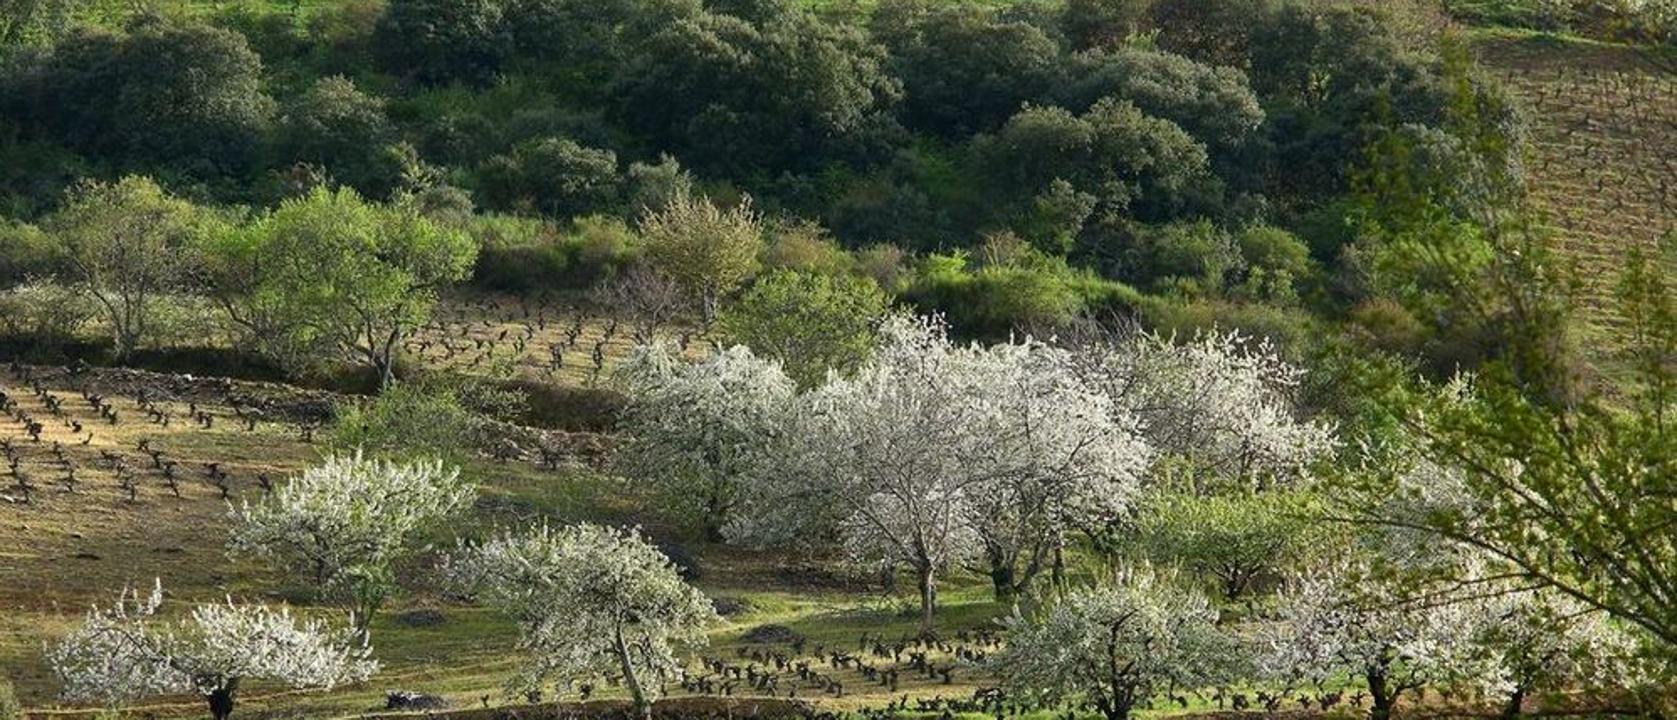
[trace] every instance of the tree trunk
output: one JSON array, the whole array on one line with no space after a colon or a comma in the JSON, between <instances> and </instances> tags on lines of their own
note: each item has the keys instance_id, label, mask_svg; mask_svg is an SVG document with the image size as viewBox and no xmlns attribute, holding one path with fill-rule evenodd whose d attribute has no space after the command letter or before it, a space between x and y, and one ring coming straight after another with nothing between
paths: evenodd
<instances>
[{"instance_id":1,"label":"tree trunk","mask_svg":"<svg viewBox=\"0 0 1677 720\"><path fill-rule=\"evenodd\" d=\"M1366 673L1366 679L1371 699L1370 720L1390 720L1395 705L1396 693L1389 693L1384 672L1371 671Z\"/></svg>"},{"instance_id":2,"label":"tree trunk","mask_svg":"<svg viewBox=\"0 0 1677 720\"><path fill-rule=\"evenodd\" d=\"M928 562L916 568L921 607L920 633L922 637L932 635L936 593L933 569Z\"/></svg>"},{"instance_id":3,"label":"tree trunk","mask_svg":"<svg viewBox=\"0 0 1677 720\"><path fill-rule=\"evenodd\" d=\"M1130 713L1130 707L1126 704L1115 701L1102 698L1096 702L1097 708L1105 720L1128 720Z\"/></svg>"},{"instance_id":4,"label":"tree trunk","mask_svg":"<svg viewBox=\"0 0 1677 720\"><path fill-rule=\"evenodd\" d=\"M1062 590L1066 587L1067 583L1063 553L1063 545L1056 545L1053 551L1051 570L1051 582L1056 590Z\"/></svg>"},{"instance_id":5,"label":"tree trunk","mask_svg":"<svg viewBox=\"0 0 1677 720\"><path fill-rule=\"evenodd\" d=\"M380 391L390 388L394 382L393 363L391 356L387 353L379 353L375 358L374 363L374 367L380 378Z\"/></svg>"},{"instance_id":6,"label":"tree trunk","mask_svg":"<svg viewBox=\"0 0 1677 720\"><path fill-rule=\"evenodd\" d=\"M704 328L708 330L713 324L716 318L718 306L718 294L715 289L707 286L701 293L701 302L702 320Z\"/></svg>"},{"instance_id":7,"label":"tree trunk","mask_svg":"<svg viewBox=\"0 0 1677 720\"><path fill-rule=\"evenodd\" d=\"M724 516L724 504L721 496L722 490L713 486L706 501L703 522L703 533L705 541L713 543L720 543L726 540L723 532Z\"/></svg>"},{"instance_id":8,"label":"tree trunk","mask_svg":"<svg viewBox=\"0 0 1677 720\"><path fill-rule=\"evenodd\" d=\"M993 555L991 559L990 576L992 580L994 597L999 602L1006 603L1011 602L1015 599L1018 590L1015 577L1015 569L1010 559L1001 559Z\"/></svg>"},{"instance_id":9,"label":"tree trunk","mask_svg":"<svg viewBox=\"0 0 1677 720\"><path fill-rule=\"evenodd\" d=\"M1517 685L1509 697L1505 706L1500 716L1507 720L1511 720L1518 717L1522 714L1524 697L1526 692L1525 687Z\"/></svg>"},{"instance_id":10,"label":"tree trunk","mask_svg":"<svg viewBox=\"0 0 1677 720\"><path fill-rule=\"evenodd\" d=\"M636 676L627 645L623 637L622 629L620 625L616 628L616 648L624 677L625 685L629 691L637 714L646 720L650 720L652 713L651 705L646 699L644 690Z\"/></svg>"},{"instance_id":11,"label":"tree trunk","mask_svg":"<svg viewBox=\"0 0 1677 720\"><path fill-rule=\"evenodd\" d=\"M239 681L235 678L205 696L212 716L213 720L228 720L232 715L235 705L235 695Z\"/></svg>"}]
</instances>

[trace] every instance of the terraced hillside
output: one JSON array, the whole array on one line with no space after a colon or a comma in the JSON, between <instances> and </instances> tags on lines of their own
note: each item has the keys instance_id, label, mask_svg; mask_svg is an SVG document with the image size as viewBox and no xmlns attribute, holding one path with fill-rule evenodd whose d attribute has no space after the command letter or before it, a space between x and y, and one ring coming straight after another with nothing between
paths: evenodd
<instances>
[{"instance_id":1,"label":"terraced hillside","mask_svg":"<svg viewBox=\"0 0 1677 720\"><path fill-rule=\"evenodd\" d=\"M1531 118L1533 155L1529 167L1534 195L1584 282L1584 317L1600 339L1611 341L1617 320L1613 301L1614 281L1632 247L1652 248L1665 234L1677 231L1677 55L1624 46L1529 37L1487 36L1479 44L1480 61L1526 104Z\"/></svg>"}]
</instances>

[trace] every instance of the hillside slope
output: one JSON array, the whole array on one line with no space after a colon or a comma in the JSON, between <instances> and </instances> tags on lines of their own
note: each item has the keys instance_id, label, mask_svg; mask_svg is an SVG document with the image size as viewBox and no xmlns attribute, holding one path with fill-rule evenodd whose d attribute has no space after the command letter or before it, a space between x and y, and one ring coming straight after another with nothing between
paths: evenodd
<instances>
[{"instance_id":1,"label":"hillside slope","mask_svg":"<svg viewBox=\"0 0 1677 720\"><path fill-rule=\"evenodd\" d=\"M1677 56L1626 46L1528 36L1486 35L1476 44L1481 63L1525 104L1530 119L1532 152L1529 167L1533 197L1554 229L1564 254L1575 263L1583 286L1583 318L1589 327L1591 339L1611 342L1619 322L1613 298L1616 279L1631 248L1652 249L1662 236L1677 231Z\"/></svg>"}]
</instances>

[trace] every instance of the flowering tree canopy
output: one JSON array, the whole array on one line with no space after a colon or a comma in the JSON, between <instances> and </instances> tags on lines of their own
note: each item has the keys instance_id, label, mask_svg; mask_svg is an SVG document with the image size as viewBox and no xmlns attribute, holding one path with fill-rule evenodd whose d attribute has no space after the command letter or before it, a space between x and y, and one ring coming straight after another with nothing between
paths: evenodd
<instances>
[{"instance_id":1,"label":"flowering tree canopy","mask_svg":"<svg viewBox=\"0 0 1677 720\"><path fill-rule=\"evenodd\" d=\"M1118 340L1097 342L1081 350L1082 374L1114 399L1114 409L1139 418L1147 437L1161 452L1181 465L1196 486L1203 486L1212 478L1223 478L1261 485L1292 480L1334 449L1334 430L1323 423L1300 419L1292 397L1304 371L1286 362L1267 341L1251 341L1234 332L1209 332L1187 342L1145 333Z\"/></svg>"},{"instance_id":2,"label":"flowering tree canopy","mask_svg":"<svg viewBox=\"0 0 1677 720\"><path fill-rule=\"evenodd\" d=\"M1468 641L1477 620L1476 607L1461 602L1421 602L1402 597L1389 577L1375 575L1363 561L1342 556L1296 573L1277 596L1278 621L1265 626L1264 648L1259 663L1268 676L1288 684L1302 681L1320 686L1346 673L1366 681L1374 720L1388 719L1400 695L1458 675L1466 664Z\"/></svg>"},{"instance_id":3,"label":"flowering tree canopy","mask_svg":"<svg viewBox=\"0 0 1677 720\"><path fill-rule=\"evenodd\" d=\"M113 702L154 695L192 692L204 696L216 720L230 717L240 682L247 679L272 681L295 687L330 688L338 684L363 680L377 670L377 663L369 659L370 649L353 631L332 629L319 620L295 620L287 610L227 602L196 606L187 617L167 623L156 618L164 596L159 582L147 598L126 590L112 607L91 609L82 625L49 650L48 659L62 684L64 697L73 700L102 700Z\"/></svg>"},{"instance_id":4,"label":"flowering tree canopy","mask_svg":"<svg viewBox=\"0 0 1677 720\"><path fill-rule=\"evenodd\" d=\"M1504 718L1519 715L1526 697L1537 691L1583 688L1630 688L1650 678L1645 658L1640 657L1635 636L1609 621L1606 613L1551 588L1524 589L1506 583L1472 602L1477 616L1465 672L1487 695L1504 699Z\"/></svg>"},{"instance_id":5,"label":"flowering tree canopy","mask_svg":"<svg viewBox=\"0 0 1677 720\"><path fill-rule=\"evenodd\" d=\"M765 543L838 535L854 560L889 567L908 566L919 579L923 631L930 631L935 600L935 575L949 565L988 556L995 575L1014 590L1014 564L1024 555L1037 566L1069 523L1105 519L1125 509L1150 455L1132 427L1115 420L1102 395L1076 382L1061 352L1037 343L956 347L938 321L900 317L885 322L875 357L851 378L834 376L823 386L801 396L789 412L778 454L785 468L754 480L747 495L748 511L738 513L730 529L734 538Z\"/></svg>"},{"instance_id":6,"label":"flowering tree canopy","mask_svg":"<svg viewBox=\"0 0 1677 720\"><path fill-rule=\"evenodd\" d=\"M350 601L358 628L364 630L393 583L388 565L405 552L416 531L468 509L476 497L476 486L439 461L395 462L365 458L358 450L354 455L335 456L295 477L258 504L245 503L232 513L238 522L229 541L232 551L273 559L294 572L307 573L323 590Z\"/></svg>"},{"instance_id":7,"label":"flowering tree canopy","mask_svg":"<svg viewBox=\"0 0 1677 720\"><path fill-rule=\"evenodd\" d=\"M743 478L758 472L766 462L772 431L796 389L778 363L758 358L745 346L735 346L693 364L684 363L664 346L642 347L619 375L627 384L632 399L620 418L620 428L628 435L620 457L626 471L653 481L666 490L665 495L698 511L709 539L721 540L721 529L737 501L738 487Z\"/></svg>"},{"instance_id":8,"label":"flowering tree canopy","mask_svg":"<svg viewBox=\"0 0 1677 720\"><path fill-rule=\"evenodd\" d=\"M990 664L1013 694L1045 703L1079 695L1096 707L1107 720L1125 720L1133 709L1163 689L1200 687L1213 679L1235 656L1235 644L1217 631L1217 614L1202 595L1181 588L1150 571L1140 570L1121 575L1116 581L1072 592L1032 616L1016 611L1004 621L1009 633L1008 645Z\"/></svg>"},{"instance_id":9,"label":"flowering tree canopy","mask_svg":"<svg viewBox=\"0 0 1677 720\"><path fill-rule=\"evenodd\" d=\"M621 679L641 712L646 715L664 684L679 677L683 665L676 656L676 645L704 646L706 628L719 620L709 599L680 579L676 566L637 532L585 524L554 530L543 526L519 535L506 535L463 550L449 559L448 572L456 586L502 609L521 626L521 647L529 657L513 681L515 688L533 690L549 680L574 684L601 677Z\"/></svg>"}]
</instances>

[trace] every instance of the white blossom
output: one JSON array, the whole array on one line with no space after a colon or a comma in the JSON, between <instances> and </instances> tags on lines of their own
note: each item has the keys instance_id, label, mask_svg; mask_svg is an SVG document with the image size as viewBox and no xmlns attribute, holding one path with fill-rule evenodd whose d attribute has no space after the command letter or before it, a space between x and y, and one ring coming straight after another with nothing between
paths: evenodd
<instances>
[{"instance_id":1,"label":"white blossom","mask_svg":"<svg viewBox=\"0 0 1677 720\"><path fill-rule=\"evenodd\" d=\"M1320 687L1345 673L1366 682L1376 720L1385 720L1400 695L1458 675L1464 666L1475 619L1472 606L1453 602L1416 602L1393 585L1401 581L1373 574L1362 561L1343 555L1296 572L1277 596L1278 620L1263 627L1259 663L1265 674L1288 685L1303 681Z\"/></svg>"},{"instance_id":2,"label":"white blossom","mask_svg":"<svg viewBox=\"0 0 1677 720\"><path fill-rule=\"evenodd\" d=\"M1604 613L1551 588L1531 589L1500 587L1480 590L1485 597L1470 600L1478 616L1471 639L1474 644L1464 673L1487 695L1501 699L1511 713L1519 713L1522 701L1535 691L1586 688L1632 688L1652 677L1633 634L1613 623Z\"/></svg>"},{"instance_id":3,"label":"white blossom","mask_svg":"<svg viewBox=\"0 0 1677 720\"><path fill-rule=\"evenodd\" d=\"M801 396L788 413L778 451L782 469L755 478L748 489L747 506L728 529L732 538L762 543L823 540L836 533L854 560L887 568L905 566L916 573L921 595L922 629L929 632L935 600L935 576L946 568L990 554L1010 570L1022 550L1038 554L1055 545L1068 523L1099 522L1125 509L1149 457L1133 426L1115 420L1102 395L1077 383L1062 351L1031 342L986 347L953 345L938 320L897 317L885 322L875 357L852 377L831 376L826 384Z\"/></svg>"},{"instance_id":4,"label":"white blossom","mask_svg":"<svg viewBox=\"0 0 1677 720\"><path fill-rule=\"evenodd\" d=\"M403 554L416 531L469 509L476 496L476 485L439 461L394 462L364 457L358 450L354 455L333 456L284 484L260 503L246 503L232 512L236 523L230 542L232 552L276 560L288 569L307 574L322 590L350 599L359 628L364 629L392 583L388 565Z\"/></svg>"},{"instance_id":5,"label":"white blossom","mask_svg":"<svg viewBox=\"0 0 1677 720\"><path fill-rule=\"evenodd\" d=\"M619 373L632 397L619 422L627 438L619 454L626 471L657 483L677 505L697 510L711 539L720 539L720 529L737 501L737 489L743 478L763 471L773 430L796 388L777 363L758 358L745 346L734 346L691 365L683 362L663 346L642 347Z\"/></svg>"},{"instance_id":6,"label":"white blossom","mask_svg":"<svg viewBox=\"0 0 1677 720\"><path fill-rule=\"evenodd\" d=\"M1334 429L1325 423L1301 419L1293 397L1303 377L1303 370L1283 360L1268 341L1252 341L1234 332L1206 332L1186 342L1143 332L1121 341L1094 344L1079 351L1083 373L1114 400L1115 411L1139 418L1147 438L1160 451L1185 462L1192 477L1214 476L1261 483L1293 481L1335 448Z\"/></svg>"},{"instance_id":7,"label":"white blossom","mask_svg":"<svg viewBox=\"0 0 1677 720\"><path fill-rule=\"evenodd\" d=\"M160 581L146 598L126 590L110 608L91 608L83 624L48 651L48 660L60 680L66 699L116 702L154 695L193 692L206 698L216 719L228 717L241 680L265 680L301 688L331 688L340 683L362 681L378 669L370 657L370 647L351 630L336 630L317 619L297 620L287 609L227 602L197 606L184 618L166 622L157 617L163 598Z\"/></svg>"},{"instance_id":8,"label":"white blossom","mask_svg":"<svg viewBox=\"0 0 1677 720\"><path fill-rule=\"evenodd\" d=\"M1203 595L1183 588L1143 567L1121 574L1115 581L1072 592L1030 616L1017 609L1003 622L1008 632L1008 646L991 661L991 666L1012 694L1042 705L1080 697L1096 707L1108 720L1121 720L1160 691L1185 691L1211 682L1236 660L1235 644L1217 630L1217 614Z\"/></svg>"},{"instance_id":9,"label":"white blossom","mask_svg":"<svg viewBox=\"0 0 1677 720\"><path fill-rule=\"evenodd\" d=\"M449 559L447 573L456 586L505 611L521 628L520 648L527 654L521 671L513 680L513 689L536 690L549 681L570 687L602 678L623 681L644 714L663 685L679 678L683 668L675 650L678 645L704 646L706 628L719 621L712 604L700 592L683 582L672 562L636 532L584 524L553 530L544 525L519 535L505 535L461 551Z\"/></svg>"}]
</instances>

